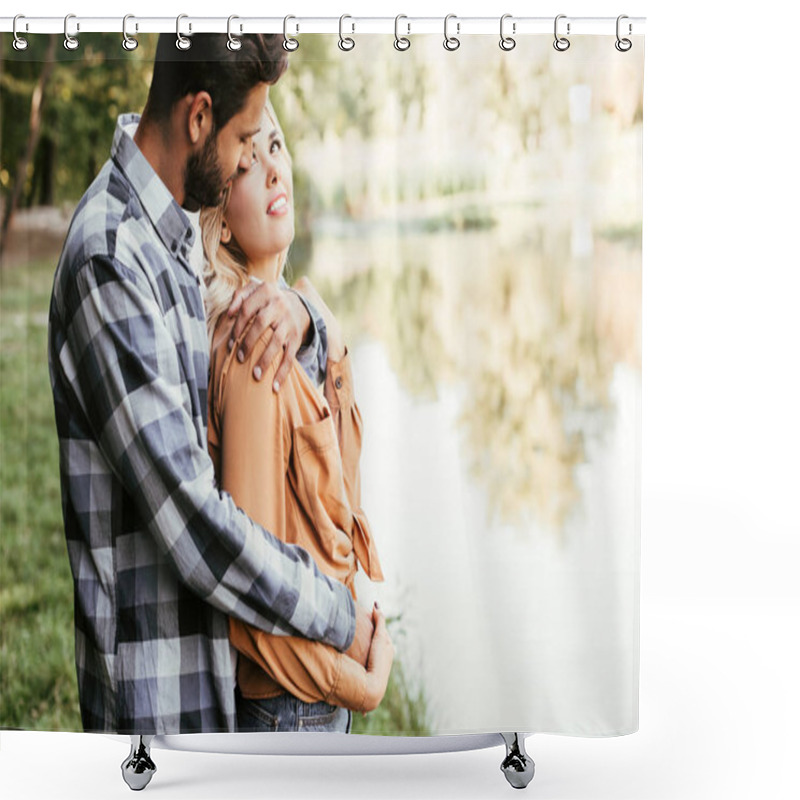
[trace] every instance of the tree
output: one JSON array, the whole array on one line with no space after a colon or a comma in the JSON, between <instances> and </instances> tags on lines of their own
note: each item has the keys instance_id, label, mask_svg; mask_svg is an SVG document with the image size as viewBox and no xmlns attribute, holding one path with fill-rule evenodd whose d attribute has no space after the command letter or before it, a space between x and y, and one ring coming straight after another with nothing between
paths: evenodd
<instances>
[{"instance_id":1,"label":"tree","mask_svg":"<svg viewBox=\"0 0 800 800\"><path fill-rule=\"evenodd\" d=\"M47 49L37 82L31 97L27 143L18 164L10 196L5 209L0 230L0 257L2 255L11 221L24 189L28 168L34 155L40 137L42 120L42 112L46 89L53 71L56 37L51 34L48 38Z\"/></svg>"},{"instance_id":2,"label":"tree","mask_svg":"<svg viewBox=\"0 0 800 800\"><path fill-rule=\"evenodd\" d=\"M8 47L10 37L5 37L0 76L0 152L4 169L0 173L0 188L6 202L2 222L1 249L15 211L24 206L40 203L49 205L77 201L108 156L118 113L142 110L147 95L157 39L156 34L140 36L137 51L123 51L117 34L96 34L81 41L78 51L70 52L58 47L59 37L32 37L29 48L21 53Z\"/></svg>"}]
</instances>

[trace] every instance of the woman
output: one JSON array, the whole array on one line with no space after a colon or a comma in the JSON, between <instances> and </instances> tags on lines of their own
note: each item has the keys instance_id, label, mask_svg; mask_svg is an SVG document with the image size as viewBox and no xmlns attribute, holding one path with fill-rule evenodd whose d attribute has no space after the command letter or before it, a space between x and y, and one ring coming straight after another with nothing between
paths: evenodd
<instances>
[{"instance_id":1,"label":"woman","mask_svg":"<svg viewBox=\"0 0 800 800\"><path fill-rule=\"evenodd\" d=\"M353 395L351 369L338 322L307 280L298 287L323 315L328 331L328 365L323 397L296 362L278 393L271 389L280 354L260 382L250 377L255 363L240 363L227 344L234 323L224 312L237 288L252 280L279 282L294 233L291 161L273 110L267 106L261 131L254 140L253 165L232 183L220 208L204 210L200 216L205 254L206 305L211 353L209 388L209 446L219 484L251 518L286 541L304 546L324 573L344 583L356 599L353 581L358 564L373 581L384 579L366 517L360 507L360 473L361 417ZM306 730L349 731L352 711L368 712L378 706L385 692L394 652L382 613L374 611L375 630L367 668L329 646L301 638L269 635L231 618L229 638L239 653L237 719L240 730Z\"/></svg>"}]
</instances>

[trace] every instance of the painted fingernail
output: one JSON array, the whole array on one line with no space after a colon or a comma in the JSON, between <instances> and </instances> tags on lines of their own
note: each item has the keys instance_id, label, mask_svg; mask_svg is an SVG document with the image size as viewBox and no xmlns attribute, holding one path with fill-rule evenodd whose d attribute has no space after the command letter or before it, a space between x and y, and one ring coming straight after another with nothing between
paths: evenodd
<instances>
[{"instance_id":1,"label":"painted fingernail","mask_svg":"<svg viewBox=\"0 0 800 800\"><path fill-rule=\"evenodd\" d=\"M262 376L262 371L260 367L256 366L254 369L253 373L256 380L260 380Z\"/></svg>"},{"instance_id":2,"label":"painted fingernail","mask_svg":"<svg viewBox=\"0 0 800 800\"><path fill-rule=\"evenodd\" d=\"M227 348L229 352L233 349L234 343L234 339L230 337L227 344Z\"/></svg>"},{"instance_id":3,"label":"painted fingernail","mask_svg":"<svg viewBox=\"0 0 800 800\"><path fill-rule=\"evenodd\" d=\"M374 605L375 609L380 610L380 607L377 601L375 601Z\"/></svg>"},{"instance_id":4,"label":"painted fingernail","mask_svg":"<svg viewBox=\"0 0 800 800\"><path fill-rule=\"evenodd\" d=\"M244 361L244 351L240 348L237 353L237 358L240 363Z\"/></svg>"},{"instance_id":5,"label":"painted fingernail","mask_svg":"<svg viewBox=\"0 0 800 800\"><path fill-rule=\"evenodd\" d=\"M273 382L272 386L274 393L278 393L280 389L280 385L277 380Z\"/></svg>"}]
</instances>

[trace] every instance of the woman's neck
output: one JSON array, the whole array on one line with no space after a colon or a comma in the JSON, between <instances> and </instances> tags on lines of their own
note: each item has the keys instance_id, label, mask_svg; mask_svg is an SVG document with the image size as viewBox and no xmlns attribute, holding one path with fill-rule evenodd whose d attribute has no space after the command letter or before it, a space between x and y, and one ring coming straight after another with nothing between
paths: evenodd
<instances>
[{"instance_id":1,"label":"woman's neck","mask_svg":"<svg viewBox=\"0 0 800 800\"><path fill-rule=\"evenodd\" d=\"M254 261L248 261L247 270L248 274L253 278L265 283L275 283L278 281L280 272L280 255L278 255Z\"/></svg>"}]
</instances>

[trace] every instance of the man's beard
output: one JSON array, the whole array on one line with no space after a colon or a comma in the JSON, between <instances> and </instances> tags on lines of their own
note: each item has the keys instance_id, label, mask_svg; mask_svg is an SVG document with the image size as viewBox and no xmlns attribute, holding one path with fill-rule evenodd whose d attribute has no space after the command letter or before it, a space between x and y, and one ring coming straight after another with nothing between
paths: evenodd
<instances>
[{"instance_id":1,"label":"man's beard","mask_svg":"<svg viewBox=\"0 0 800 800\"><path fill-rule=\"evenodd\" d=\"M188 210L196 210L201 207L214 207L220 204L227 179L223 176L217 153L216 143L217 137L214 130L206 141L201 151L190 155L185 168L184 177L184 192L185 196L184 205Z\"/></svg>"}]
</instances>

